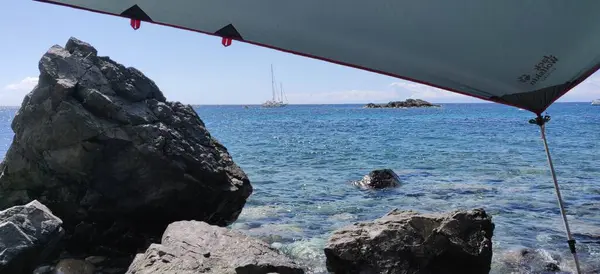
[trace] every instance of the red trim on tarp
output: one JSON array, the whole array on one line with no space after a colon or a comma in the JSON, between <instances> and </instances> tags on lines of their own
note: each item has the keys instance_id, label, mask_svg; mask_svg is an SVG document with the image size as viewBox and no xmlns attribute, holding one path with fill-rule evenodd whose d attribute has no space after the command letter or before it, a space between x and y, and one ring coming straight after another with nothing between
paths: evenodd
<instances>
[{"instance_id":1,"label":"red trim on tarp","mask_svg":"<svg viewBox=\"0 0 600 274\"><path fill-rule=\"evenodd\" d=\"M139 29L141 25L141 20L135 19L131 19L130 23L131 27L135 30Z\"/></svg>"},{"instance_id":2,"label":"red trim on tarp","mask_svg":"<svg viewBox=\"0 0 600 274\"><path fill-rule=\"evenodd\" d=\"M230 46L232 43L232 38L223 37L222 40L222 45L226 47Z\"/></svg>"},{"instance_id":3,"label":"red trim on tarp","mask_svg":"<svg viewBox=\"0 0 600 274\"><path fill-rule=\"evenodd\" d=\"M541 110L534 110L527 107L491 98L487 98L472 94L467 93L447 87L445 87L419 80L383 71L364 67L357 65L343 62L305 53L297 52L255 42L230 38L230 39L250 44L272 49L301 56L325 61L336 64L363 70L384 75L401 79L429 86L445 90L459 94L483 100L524 109L539 115L545 111L550 105L576 86L600 69L600 64L591 69L585 74L578 78L569 88L564 90L561 95L554 98L548 106ZM63 3L58 3L51 0L34 0L32 1L43 2L97 13L127 18L128 17L117 14L85 8ZM216 34L189 28L162 23L153 21L149 23L181 29L205 34L207 35L221 37Z\"/></svg>"}]
</instances>

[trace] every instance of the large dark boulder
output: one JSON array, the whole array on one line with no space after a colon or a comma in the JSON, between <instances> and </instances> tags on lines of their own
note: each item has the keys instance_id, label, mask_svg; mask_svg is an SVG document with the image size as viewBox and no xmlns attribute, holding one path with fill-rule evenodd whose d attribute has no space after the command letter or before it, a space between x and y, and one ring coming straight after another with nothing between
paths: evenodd
<instances>
[{"instance_id":1,"label":"large dark boulder","mask_svg":"<svg viewBox=\"0 0 600 274\"><path fill-rule=\"evenodd\" d=\"M328 270L335 273L355 273L368 274L372 273L405 274L431 274L436 273L443 274L481 274L490 272L492 253L492 237L494 226L489 215L482 209L476 209L471 211L458 211L447 214L422 214L412 211L404 211L394 210L383 217L372 222L358 223L334 232L325 247L326 262Z\"/></svg>"},{"instance_id":2,"label":"large dark boulder","mask_svg":"<svg viewBox=\"0 0 600 274\"><path fill-rule=\"evenodd\" d=\"M144 254L138 254L127 271L128 274L162 273L214 273L265 274L269 273L292 274L301 274L305 271L298 265L278 251L272 248L266 243L226 228L209 225L203 222L191 221L181 221L170 224L164 233L160 244L152 244Z\"/></svg>"},{"instance_id":3,"label":"large dark boulder","mask_svg":"<svg viewBox=\"0 0 600 274\"><path fill-rule=\"evenodd\" d=\"M32 273L37 264L43 261L58 250L60 239L64 236L64 231L61 227L62 223L61 219L53 215L51 211L45 206L37 201L33 201L25 205L14 206L0 212L0 273L6 274Z\"/></svg>"},{"instance_id":4,"label":"large dark boulder","mask_svg":"<svg viewBox=\"0 0 600 274\"><path fill-rule=\"evenodd\" d=\"M169 223L179 220L202 220L214 225L225 226L236 220L252 190L248 177L233 161L226 148L210 135L202 121L192 107L176 102L168 102L156 84L137 69L123 66L107 57L97 57L97 50L87 43L71 38L64 48L55 44L44 54L39 63L39 83L25 98L11 126L15 134L13 142L0 166L0 209L36 199L45 204L64 221L64 226L77 244L88 245L87 241L119 245L124 249L146 245L134 237L145 233L159 237ZM131 242L120 242L126 238Z\"/></svg>"},{"instance_id":5,"label":"large dark boulder","mask_svg":"<svg viewBox=\"0 0 600 274\"><path fill-rule=\"evenodd\" d=\"M396 187L400 185L400 180L397 174L393 170L389 169L381 169L377 170L372 170L369 174L364 176L361 180L352 183L356 186L365 189L376 189L391 188Z\"/></svg>"}]
</instances>

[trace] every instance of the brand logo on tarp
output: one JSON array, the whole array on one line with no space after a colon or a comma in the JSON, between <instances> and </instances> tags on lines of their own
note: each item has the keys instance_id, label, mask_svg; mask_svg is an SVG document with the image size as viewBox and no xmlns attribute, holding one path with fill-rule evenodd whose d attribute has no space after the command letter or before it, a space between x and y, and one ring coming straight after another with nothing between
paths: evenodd
<instances>
[{"instance_id":1,"label":"brand logo on tarp","mask_svg":"<svg viewBox=\"0 0 600 274\"><path fill-rule=\"evenodd\" d=\"M531 76L527 74L524 74L519 77L519 81L524 83L528 82L531 78Z\"/></svg>"},{"instance_id":2,"label":"brand logo on tarp","mask_svg":"<svg viewBox=\"0 0 600 274\"><path fill-rule=\"evenodd\" d=\"M555 65L558 61L558 58L553 55L547 55L542 58L533 68L533 72L529 74L523 74L516 79L520 82L527 84L534 85L545 80L556 70Z\"/></svg>"}]
</instances>

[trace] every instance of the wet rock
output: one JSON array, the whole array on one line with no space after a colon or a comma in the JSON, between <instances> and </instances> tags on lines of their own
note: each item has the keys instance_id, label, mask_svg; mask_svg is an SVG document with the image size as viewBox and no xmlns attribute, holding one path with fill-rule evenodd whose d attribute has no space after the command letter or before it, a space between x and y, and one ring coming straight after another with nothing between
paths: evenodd
<instances>
[{"instance_id":1,"label":"wet rock","mask_svg":"<svg viewBox=\"0 0 600 274\"><path fill-rule=\"evenodd\" d=\"M283 244L279 242L273 242L270 246L274 249L281 250L281 249L283 246Z\"/></svg>"},{"instance_id":2,"label":"wet rock","mask_svg":"<svg viewBox=\"0 0 600 274\"><path fill-rule=\"evenodd\" d=\"M54 216L50 210L38 201L33 201L25 205L16 206L0 211L0 273L14 274L21 273L32 273L37 265L53 253L58 248L58 244L64 233L61 226L62 222L58 217Z\"/></svg>"},{"instance_id":3,"label":"wet rock","mask_svg":"<svg viewBox=\"0 0 600 274\"><path fill-rule=\"evenodd\" d=\"M252 190L248 177L233 161L226 148L210 135L202 121L192 107L176 102L168 102L156 84L137 69L123 66L107 57L97 57L97 50L87 43L71 38L65 47L54 45L42 57L39 63L39 83L25 98L12 123L12 128L15 134L13 142L0 166L0 209L36 199L48 206L62 220L70 238L69 244L81 248L97 248L101 244L123 252L135 252L137 248L147 247L149 237L155 235L159 237L169 223L179 220L202 220L214 225L225 226L236 220Z\"/></svg>"},{"instance_id":4,"label":"wet rock","mask_svg":"<svg viewBox=\"0 0 600 274\"><path fill-rule=\"evenodd\" d=\"M396 187L400 185L400 180L397 174L393 170L389 169L380 169L378 170L374 170L372 171L362 179L353 183L356 186L365 189L376 189L391 188Z\"/></svg>"},{"instance_id":5,"label":"wet rock","mask_svg":"<svg viewBox=\"0 0 600 274\"><path fill-rule=\"evenodd\" d=\"M138 254L127 271L128 274L155 273L236 273L257 274L272 273L289 274L304 273L303 269L291 260L264 242L226 228L212 226L204 222L190 221L181 221L170 224L164 233L160 244L152 244L144 254Z\"/></svg>"},{"instance_id":6,"label":"wet rock","mask_svg":"<svg viewBox=\"0 0 600 274\"><path fill-rule=\"evenodd\" d=\"M36 268L33 272L33 274L53 274L54 268L54 267L47 265L43 266L41 266Z\"/></svg>"},{"instance_id":7,"label":"wet rock","mask_svg":"<svg viewBox=\"0 0 600 274\"><path fill-rule=\"evenodd\" d=\"M544 266L544 271L551 272L556 272L560 271L560 267L555 263L551 262L550 263L546 263Z\"/></svg>"},{"instance_id":8,"label":"wet rock","mask_svg":"<svg viewBox=\"0 0 600 274\"><path fill-rule=\"evenodd\" d=\"M83 260L71 259L63 259L56 265L55 270L55 274L94 274L96 269L92 264Z\"/></svg>"},{"instance_id":9,"label":"wet rock","mask_svg":"<svg viewBox=\"0 0 600 274\"><path fill-rule=\"evenodd\" d=\"M536 249L522 248L524 249L509 251L501 255L502 261L506 268L510 269L512 271L516 271L520 273L561 273L561 268L560 270L561 257L546 250L540 249Z\"/></svg>"},{"instance_id":10,"label":"wet rock","mask_svg":"<svg viewBox=\"0 0 600 274\"><path fill-rule=\"evenodd\" d=\"M90 263L94 265L100 264L106 260L106 257L100 256L90 256L86 258L85 257L85 261Z\"/></svg>"},{"instance_id":11,"label":"wet rock","mask_svg":"<svg viewBox=\"0 0 600 274\"><path fill-rule=\"evenodd\" d=\"M279 235L261 235L255 238L262 240L268 244L272 244L278 242L282 242L286 240L281 236Z\"/></svg>"},{"instance_id":12,"label":"wet rock","mask_svg":"<svg viewBox=\"0 0 600 274\"><path fill-rule=\"evenodd\" d=\"M489 215L481 208L469 211L457 211L446 214L422 214L412 211L403 211L395 210L372 222L358 223L336 231L331 237L325 247L326 262L328 270L335 273L359 273L363 274L374 273L404 274L433 273L450 273L473 274L486 273L490 271L492 256L492 238L494 226Z\"/></svg>"},{"instance_id":13,"label":"wet rock","mask_svg":"<svg viewBox=\"0 0 600 274\"><path fill-rule=\"evenodd\" d=\"M302 238L303 233L303 229L295 225L289 224L285 224L270 223L264 224L258 227L245 230L239 230L245 234L262 240L268 242L272 240L279 242L288 243L295 241L297 239Z\"/></svg>"},{"instance_id":14,"label":"wet rock","mask_svg":"<svg viewBox=\"0 0 600 274\"><path fill-rule=\"evenodd\" d=\"M365 108L409 108L430 107L439 107L439 105L436 105L420 99L408 99L405 101L394 101L384 104L378 104L370 103L365 106Z\"/></svg>"}]
</instances>

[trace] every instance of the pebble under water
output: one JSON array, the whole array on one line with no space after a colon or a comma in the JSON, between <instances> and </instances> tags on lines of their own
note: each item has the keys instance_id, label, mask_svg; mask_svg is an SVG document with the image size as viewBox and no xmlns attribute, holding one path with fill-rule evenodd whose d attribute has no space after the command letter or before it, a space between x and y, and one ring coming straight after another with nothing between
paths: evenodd
<instances>
[{"instance_id":1,"label":"pebble under water","mask_svg":"<svg viewBox=\"0 0 600 274\"><path fill-rule=\"evenodd\" d=\"M559 266L566 274L573 271L572 258L568 250L562 222L538 127L527 122L535 115L515 108L486 103L482 104L445 104L440 108L416 109L365 109L358 105L293 105L282 108L265 109L258 106L200 106L195 108L212 135L227 147L234 160L248 175L255 190L237 222L232 227L266 240L303 263L310 264L312 273L326 273L322 249L330 233L343 226L359 221L373 220L396 208L430 212L443 212L459 209L483 208L492 215L495 226L493 241L494 255L491 273L536 273L533 266L517 265L514 253L521 248L538 249L549 258L559 258ZM600 273L600 108L586 103L556 103L549 110L552 119L547 126L547 135L572 230L578 242L577 247L584 273ZM392 168L400 177L402 184L399 188L380 191L359 190L349 183L378 168ZM4 155L11 143L13 134L10 125L17 108L1 108L0 113L0 157Z\"/></svg>"}]
</instances>

